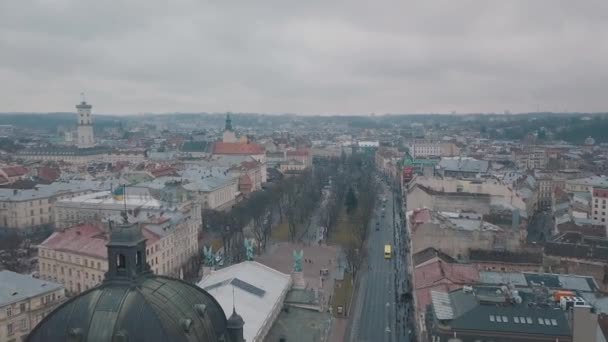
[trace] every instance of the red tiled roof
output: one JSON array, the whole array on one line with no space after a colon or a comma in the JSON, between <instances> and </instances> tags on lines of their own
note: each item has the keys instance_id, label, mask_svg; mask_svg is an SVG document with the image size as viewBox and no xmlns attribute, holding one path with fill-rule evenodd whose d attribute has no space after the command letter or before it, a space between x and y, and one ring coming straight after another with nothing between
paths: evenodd
<instances>
[{"instance_id":1,"label":"red tiled roof","mask_svg":"<svg viewBox=\"0 0 608 342\"><path fill-rule=\"evenodd\" d=\"M81 225L69 228L63 231L59 231L55 232L40 245L42 247L60 251L76 253L106 259L107 257L107 247L106 249L107 238L104 232L101 228L88 224Z\"/></svg>"},{"instance_id":2,"label":"red tiled roof","mask_svg":"<svg viewBox=\"0 0 608 342\"><path fill-rule=\"evenodd\" d=\"M8 177L12 177L21 176L26 175L28 171L29 170L24 167L18 166L15 166L11 167L6 167L2 169L4 173L6 173Z\"/></svg>"},{"instance_id":3,"label":"red tiled roof","mask_svg":"<svg viewBox=\"0 0 608 342\"><path fill-rule=\"evenodd\" d=\"M52 182L58 179L61 174L61 173L60 169L48 167L49 166L44 166L39 169L38 170L38 177L43 180L47 182Z\"/></svg>"},{"instance_id":4,"label":"red tiled roof","mask_svg":"<svg viewBox=\"0 0 608 342\"><path fill-rule=\"evenodd\" d=\"M176 169L170 166L162 166L164 167L157 168L150 171L151 175L155 177L168 176L175 175L176 173Z\"/></svg>"},{"instance_id":5,"label":"red tiled roof","mask_svg":"<svg viewBox=\"0 0 608 342\"><path fill-rule=\"evenodd\" d=\"M80 254L103 259L107 259L107 249L106 245L108 241L107 234L99 227L89 224L83 224L60 231L55 232L48 238L40 244L40 247L52 249L58 251L62 251ZM143 236L147 239L146 244L153 243L159 240L159 236L144 227L142 231Z\"/></svg>"},{"instance_id":6,"label":"red tiled roof","mask_svg":"<svg viewBox=\"0 0 608 342\"><path fill-rule=\"evenodd\" d=\"M287 156L308 156L309 154L309 150L299 149L301 150L289 150L285 153L287 153Z\"/></svg>"},{"instance_id":7,"label":"red tiled roof","mask_svg":"<svg viewBox=\"0 0 608 342\"><path fill-rule=\"evenodd\" d=\"M418 310L423 309L431 302L430 295L430 290L442 290L446 292L460 288L464 285L475 283L479 280L479 274L474 265L446 263L438 259L437 261L424 265L415 268L414 273L414 287L416 295Z\"/></svg>"},{"instance_id":8,"label":"red tiled roof","mask_svg":"<svg viewBox=\"0 0 608 342\"><path fill-rule=\"evenodd\" d=\"M415 209L411 216L410 217L410 226L412 231L415 231L418 227L419 226L428 222L431 220L431 214L429 209L425 208L418 208L420 209Z\"/></svg>"},{"instance_id":9,"label":"red tiled roof","mask_svg":"<svg viewBox=\"0 0 608 342\"><path fill-rule=\"evenodd\" d=\"M241 161L241 166L248 170L254 169L258 167L258 162L256 161L243 161L242 163Z\"/></svg>"},{"instance_id":10,"label":"red tiled roof","mask_svg":"<svg viewBox=\"0 0 608 342\"><path fill-rule=\"evenodd\" d=\"M213 144L212 154L237 155L255 155L264 154L265 152L262 146L252 143L231 143L217 142Z\"/></svg>"}]
</instances>

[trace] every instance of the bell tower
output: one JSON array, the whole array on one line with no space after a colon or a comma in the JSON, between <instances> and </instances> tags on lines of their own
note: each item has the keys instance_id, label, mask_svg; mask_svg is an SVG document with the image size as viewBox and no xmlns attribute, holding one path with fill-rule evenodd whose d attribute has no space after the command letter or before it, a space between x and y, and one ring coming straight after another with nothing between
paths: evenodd
<instances>
[{"instance_id":1,"label":"bell tower","mask_svg":"<svg viewBox=\"0 0 608 342\"><path fill-rule=\"evenodd\" d=\"M150 273L150 267L147 263L146 256L146 241L142 233L139 223L129 223L126 212L122 212L122 222L118 223L114 222L110 222L110 238L107 245L108 253L108 271L105 276L105 282L114 281L130 281L135 279L142 275Z\"/></svg>"},{"instance_id":2,"label":"bell tower","mask_svg":"<svg viewBox=\"0 0 608 342\"><path fill-rule=\"evenodd\" d=\"M78 138L77 143L78 148L90 148L95 146L95 143L93 129L91 114L92 105L88 104L85 100L84 93L81 93L81 103L77 104L76 106L78 118L78 123L77 134Z\"/></svg>"},{"instance_id":3,"label":"bell tower","mask_svg":"<svg viewBox=\"0 0 608 342\"><path fill-rule=\"evenodd\" d=\"M230 113L227 113L225 124L225 128L223 134L223 142L226 143L232 143L237 142L236 134L235 133L232 126L232 120L230 116Z\"/></svg>"}]
</instances>

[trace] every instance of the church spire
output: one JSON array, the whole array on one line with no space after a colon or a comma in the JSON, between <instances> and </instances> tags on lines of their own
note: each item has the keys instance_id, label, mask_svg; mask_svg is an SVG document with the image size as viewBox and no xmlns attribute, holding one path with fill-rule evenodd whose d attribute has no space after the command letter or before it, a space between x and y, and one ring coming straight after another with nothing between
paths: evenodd
<instances>
[{"instance_id":1,"label":"church spire","mask_svg":"<svg viewBox=\"0 0 608 342\"><path fill-rule=\"evenodd\" d=\"M232 125L232 121L230 115L230 113L227 113L226 119L225 122L225 131L233 131Z\"/></svg>"}]
</instances>

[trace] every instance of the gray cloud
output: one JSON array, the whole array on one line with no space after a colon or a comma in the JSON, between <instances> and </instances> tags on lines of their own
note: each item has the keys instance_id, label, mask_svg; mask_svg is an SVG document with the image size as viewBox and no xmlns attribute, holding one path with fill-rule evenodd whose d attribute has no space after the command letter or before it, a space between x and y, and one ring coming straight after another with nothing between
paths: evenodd
<instances>
[{"instance_id":1,"label":"gray cloud","mask_svg":"<svg viewBox=\"0 0 608 342\"><path fill-rule=\"evenodd\" d=\"M608 2L601 0L578 2L561 0L459 1L324 1L290 2L275 0L252 2L179 0L175 1L135 0L92 2L69 0L0 1L0 111L69 111L81 91L85 91L98 112L118 113L196 111L296 112L305 114L391 112L457 112L554 110L606 111L608 104L603 89L608 80L606 61L608 54Z\"/></svg>"}]
</instances>

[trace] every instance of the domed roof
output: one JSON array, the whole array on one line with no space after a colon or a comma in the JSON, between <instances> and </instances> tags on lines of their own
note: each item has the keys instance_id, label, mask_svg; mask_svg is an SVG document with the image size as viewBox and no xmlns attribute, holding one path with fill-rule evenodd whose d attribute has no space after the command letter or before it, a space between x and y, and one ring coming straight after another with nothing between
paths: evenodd
<instances>
[{"instance_id":1,"label":"domed roof","mask_svg":"<svg viewBox=\"0 0 608 342\"><path fill-rule=\"evenodd\" d=\"M65 341L69 339L75 341L118 341L220 341L221 337L227 340L227 321L222 309L215 299L204 290L176 279L156 276L146 276L131 284L105 283L66 302L40 323L29 336L28 341Z\"/></svg>"},{"instance_id":2,"label":"domed roof","mask_svg":"<svg viewBox=\"0 0 608 342\"><path fill-rule=\"evenodd\" d=\"M156 342L209 342L220 341L231 342L240 336L230 329L220 304L208 293L200 288L177 279L154 275L146 261L146 248L145 241L138 223L129 224L126 212L123 216L123 224L111 227L111 236L108 245L108 270L102 284L75 297L60 306L37 325L28 337L27 342L69 341L78 342L132 342L137 341Z\"/></svg>"}]
</instances>

